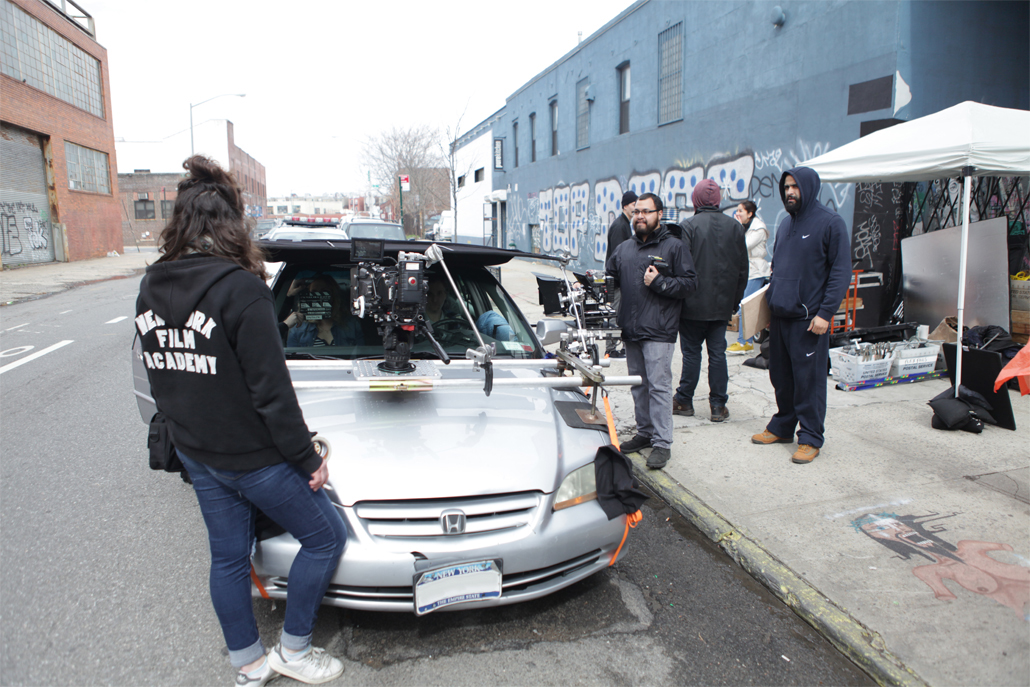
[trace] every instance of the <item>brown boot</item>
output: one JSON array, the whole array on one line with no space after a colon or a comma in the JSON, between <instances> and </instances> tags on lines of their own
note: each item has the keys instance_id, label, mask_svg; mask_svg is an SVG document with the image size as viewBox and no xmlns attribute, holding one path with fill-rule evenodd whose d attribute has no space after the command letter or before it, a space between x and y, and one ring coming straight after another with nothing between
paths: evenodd
<instances>
[{"instance_id":1,"label":"brown boot","mask_svg":"<svg viewBox=\"0 0 1030 687\"><path fill-rule=\"evenodd\" d=\"M767 430L763 430L760 434L753 435L751 441L755 444L766 445L778 443L792 443L792 438L782 438L773 434Z\"/></svg>"},{"instance_id":2,"label":"brown boot","mask_svg":"<svg viewBox=\"0 0 1030 687\"><path fill-rule=\"evenodd\" d=\"M798 449L792 456L792 462L796 464L806 464L811 463L814 458L820 453L820 449L810 445L804 444L799 444Z\"/></svg>"}]
</instances>

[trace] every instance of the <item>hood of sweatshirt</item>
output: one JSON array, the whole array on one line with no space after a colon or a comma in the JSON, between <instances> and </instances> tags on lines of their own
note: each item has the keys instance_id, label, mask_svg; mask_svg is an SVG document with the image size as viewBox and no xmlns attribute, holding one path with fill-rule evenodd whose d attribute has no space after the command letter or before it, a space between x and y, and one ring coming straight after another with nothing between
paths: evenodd
<instances>
[{"instance_id":1,"label":"hood of sweatshirt","mask_svg":"<svg viewBox=\"0 0 1030 687\"><path fill-rule=\"evenodd\" d=\"M817 201L822 183L818 175L813 169L805 167L797 167L783 172L779 184L781 200L786 204L785 189L785 180L788 175L794 178L800 190L801 196L801 207L796 213L791 213L795 217L802 217Z\"/></svg>"},{"instance_id":2,"label":"hood of sweatshirt","mask_svg":"<svg viewBox=\"0 0 1030 687\"><path fill-rule=\"evenodd\" d=\"M174 327L183 327L196 306L213 285L229 274L243 268L228 260L217 257L196 255L174 261L157 263L147 267L145 276L141 283L140 294L151 309L159 316Z\"/></svg>"}]
</instances>

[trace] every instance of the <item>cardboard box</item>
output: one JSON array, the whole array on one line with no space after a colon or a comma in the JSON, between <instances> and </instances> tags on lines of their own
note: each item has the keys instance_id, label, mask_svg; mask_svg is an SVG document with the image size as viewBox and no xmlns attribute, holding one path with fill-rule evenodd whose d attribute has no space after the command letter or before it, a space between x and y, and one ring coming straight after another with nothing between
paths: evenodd
<instances>
[{"instance_id":1,"label":"cardboard box","mask_svg":"<svg viewBox=\"0 0 1030 687\"><path fill-rule=\"evenodd\" d=\"M1010 333L1025 335L1030 334L1030 311L1016 310L1015 309L1010 312L1010 320L1011 324Z\"/></svg>"},{"instance_id":2,"label":"cardboard box","mask_svg":"<svg viewBox=\"0 0 1030 687\"><path fill-rule=\"evenodd\" d=\"M769 285L765 286L746 298L741 303L740 312L743 313L744 321L743 339L750 339L769 326L771 316L765 297Z\"/></svg>"},{"instance_id":3,"label":"cardboard box","mask_svg":"<svg viewBox=\"0 0 1030 687\"><path fill-rule=\"evenodd\" d=\"M1010 276L1010 310L1030 311L1030 280L1020 280Z\"/></svg>"},{"instance_id":4,"label":"cardboard box","mask_svg":"<svg viewBox=\"0 0 1030 687\"><path fill-rule=\"evenodd\" d=\"M727 331L737 332L739 324L739 313L733 314L729 323L727 327Z\"/></svg>"}]
</instances>

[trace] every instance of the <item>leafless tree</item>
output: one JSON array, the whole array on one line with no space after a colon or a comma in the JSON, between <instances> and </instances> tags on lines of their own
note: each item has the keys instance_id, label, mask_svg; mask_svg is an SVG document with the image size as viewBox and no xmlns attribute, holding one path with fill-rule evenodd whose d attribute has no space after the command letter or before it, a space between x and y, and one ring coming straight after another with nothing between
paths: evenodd
<instances>
[{"instance_id":1,"label":"leafless tree","mask_svg":"<svg viewBox=\"0 0 1030 687\"><path fill-rule=\"evenodd\" d=\"M409 175L411 190L404 193L405 214L412 217L411 227L421 236L424 229L422 225L425 217L447 208L446 192L440 190L445 174L445 161L440 152L440 134L438 130L427 125L418 125L408 128L394 128L366 140L362 161L379 187L379 193L388 197L396 208L399 204L398 176Z\"/></svg>"},{"instance_id":2,"label":"leafless tree","mask_svg":"<svg viewBox=\"0 0 1030 687\"><path fill-rule=\"evenodd\" d=\"M458 203L460 190L459 179L466 179L472 174L475 161L470 159L463 165L457 154L458 146L458 138L461 133L461 123L467 111L468 103L466 103L466 107L456 121L453 127L447 126L445 133L445 139L441 148L441 155L446 162L449 177L450 207L453 212L454 240L457 241L458 223Z\"/></svg>"}]
</instances>

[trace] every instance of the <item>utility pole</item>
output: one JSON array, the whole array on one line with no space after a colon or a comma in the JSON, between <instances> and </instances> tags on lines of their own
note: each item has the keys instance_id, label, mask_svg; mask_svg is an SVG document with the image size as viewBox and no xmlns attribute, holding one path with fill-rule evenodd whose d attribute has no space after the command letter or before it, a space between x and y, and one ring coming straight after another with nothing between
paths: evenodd
<instances>
[{"instance_id":1,"label":"utility pole","mask_svg":"<svg viewBox=\"0 0 1030 687\"><path fill-rule=\"evenodd\" d=\"M399 196L400 218L400 222L403 229L403 215L404 217L403 208L403 188L402 177L398 175Z\"/></svg>"}]
</instances>

